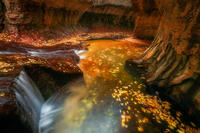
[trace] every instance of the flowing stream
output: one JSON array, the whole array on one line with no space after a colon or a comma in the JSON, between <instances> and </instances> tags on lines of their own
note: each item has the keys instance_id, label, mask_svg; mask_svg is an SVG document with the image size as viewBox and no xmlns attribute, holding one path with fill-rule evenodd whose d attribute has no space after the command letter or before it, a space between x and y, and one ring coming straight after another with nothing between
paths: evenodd
<instances>
[{"instance_id":1,"label":"flowing stream","mask_svg":"<svg viewBox=\"0 0 200 133\"><path fill-rule=\"evenodd\" d=\"M152 88L147 88L143 82L144 78L133 69L131 76L126 69L126 60L137 56L143 52L145 49L125 40L120 40L116 41L112 40L94 40L85 42L90 45L87 52L79 53L80 58L81 60L79 64L80 67L83 72L83 78L72 82L64 87L47 101L42 107L39 128L39 133L133 133L146 132L144 133L177 132L181 133L188 132L193 132L193 128L184 124L182 121L182 114L178 111L173 111L169 102L161 100L158 95L150 95L145 91Z\"/></svg>"}]
</instances>

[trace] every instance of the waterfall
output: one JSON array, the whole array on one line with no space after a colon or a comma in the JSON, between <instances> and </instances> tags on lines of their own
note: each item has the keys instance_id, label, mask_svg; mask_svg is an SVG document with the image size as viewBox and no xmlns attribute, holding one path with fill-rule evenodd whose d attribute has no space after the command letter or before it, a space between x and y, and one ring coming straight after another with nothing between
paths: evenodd
<instances>
[{"instance_id":1,"label":"waterfall","mask_svg":"<svg viewBox=\"0 0 200 133\"><path fill-rule=\"evenodd\" d=\"M39 122L41 109L42 105L44 102L44 100L40 92L35 84L31 79L26 73L25 71L21 71L19 75L14 81L14 91L16 95L18 106L19 104L20 108L24 114L27 120L32 127L35 133L38 129L38 124Z\"/></svg>"}]
</instances>

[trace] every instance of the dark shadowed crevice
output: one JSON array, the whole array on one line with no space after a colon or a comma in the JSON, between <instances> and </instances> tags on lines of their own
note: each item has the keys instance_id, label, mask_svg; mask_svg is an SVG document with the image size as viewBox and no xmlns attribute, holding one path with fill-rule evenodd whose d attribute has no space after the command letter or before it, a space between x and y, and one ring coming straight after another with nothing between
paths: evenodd
<instances>
[{"instance_id":1,"label":"dark shadowed crevice","mask_svg":"<svg viewBox=\"0 0 200 133\"><path fill-rule=\"evenodd\" d=\"M47 99L54 94L61 88L69 82L83 75L81 74L69 74L55 71L49 68L37 65L33 65L33 66L26 67L25 70L27 73L31 78L37 86L41 92L44 98Z\"/></svg>"},{"instance_id":2,"label":"dark shadowed crevice","mask_svg":"<svg viewBox=\"0 0 200 133\"><path fill-rule=\"evenodd\" d=\"M0 1L0 33L3 31L4 27L5 11L5 7L2 1Z\"/></svg>"},{"instance_id":3,"label":"dark shadowed crevice","mask_svg":"<svg viewBox=\"0 0 200 133\"><path fill-rule=\"evenodd\" d=\"M135 22L133 17L129 18L128 18L125 16L121 16L121 17L116 15L108 14L102 14L87 12L85 12L81 17L79 20L79 24L80 24L89 28L94 28L100 26L108 28L124 28L128 30L133 30L134 28L134 24ZM91 21L88 21L89 20Z\"/></svg>"},{"instance_id":4,"label":"dark shadowed crevice","mask_svg":"<svg viewBox=\"0 0 200 133\"><path fill-rule=\"evenodd\" d=\"M28 124L23 122L19 116L13 113L12 114L2 115L0 115L0 123L1 133L32 133L32 130Z\"/></svg>"}]
</instances>

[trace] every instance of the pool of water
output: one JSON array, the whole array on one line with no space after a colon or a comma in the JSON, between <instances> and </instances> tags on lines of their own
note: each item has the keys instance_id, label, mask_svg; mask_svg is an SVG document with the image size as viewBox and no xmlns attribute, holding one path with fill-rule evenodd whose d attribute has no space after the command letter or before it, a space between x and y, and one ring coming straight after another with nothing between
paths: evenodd
<instances>
[{"instance_id":1,"label":"pool of water","mask_svg":"<svg viewBox=\"0 0 200 133\"><path fill-rule=\"evenodd\" d=\"M139 132L150 133L169 133L174 132L183 133L187 132L190 133L197 132L194 122L187 126L183 121L184 117L181 112L174 110L169 102L161 100L157 95L150 95L146 90L148 89L145 84L145 78L140 73L136 72L133 74L129 74L125 68L126 60L140 55L146 48L138 45L132 41L126 40L92 40L84 42L89 44L88 51L79 54L81 59L79 65L79 66L83 73L83 78L76 81L72 81L72 83L67 85L60 91L50 99L42 110L40 125L40 132L45 133L49 132L56 133L135 133Z\"/></svg>"}]
</instances>

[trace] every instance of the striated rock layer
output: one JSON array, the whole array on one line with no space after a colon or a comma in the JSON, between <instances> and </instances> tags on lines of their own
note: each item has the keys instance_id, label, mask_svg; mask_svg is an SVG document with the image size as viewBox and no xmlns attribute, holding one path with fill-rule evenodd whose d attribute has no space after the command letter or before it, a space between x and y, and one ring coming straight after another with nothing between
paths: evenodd
<instances>
[{"instance_id":1,"label":"striated rock layer","mask_svg":"<svg viewBox=\"0 0 200 133\"><path fill-rule=\"evenodd\" d=\"M200 47L198 38L199 24L200 8L199 10L200 1L184 1L172 0L164 2L162 1L156 0L157 7L162 15L159 26L158 31L154 40L152 44L146 51L142 56L134 60L135 63L140 64L147 64L147 82L166 89L158 91L162 91L176 101L179 105L183 105L184 109L187 110L190 115L197 113L194 110L200 111L200 90L199 86L200 76Z\"/></svg>"}]
</instances>

